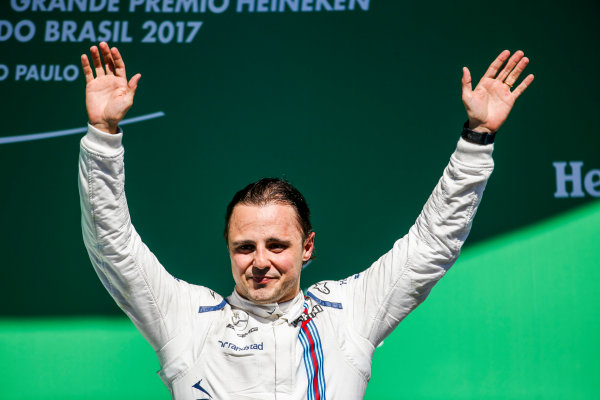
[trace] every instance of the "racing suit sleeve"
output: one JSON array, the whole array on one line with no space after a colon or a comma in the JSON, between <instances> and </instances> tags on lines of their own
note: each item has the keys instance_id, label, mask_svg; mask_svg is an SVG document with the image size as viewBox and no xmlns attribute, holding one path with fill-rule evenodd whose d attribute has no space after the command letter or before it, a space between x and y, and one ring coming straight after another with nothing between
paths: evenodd
<instances>
[{"instance_id":1,"label":"racing suit sleeve","mask_svg":"<svg viewBox=\"0 0 600 400\"><path fill-rule=\"evenodd\" d=\"M482 196L487 181L493 169L493 160L491 156L493 145L476 145L460 139L458 145L441 177L416 221L407 234L396 242L391 250L378 259L371 267L362 273L346 279L342 287L345 294L346 303L350 306L345 312L350 313L348 317L358 334L376 346L414 309L425 300L433 286L439 281L454 263L459 255L461 247L470 231L472 221Z\"/></svg>"},{"instance_id":2,"label":"racing suit sleeve","mask_svg":"<svg viewBox=\"0 0 600 400\"><path fill-rule=\"evenodd\" d=\"M82 138L81 143L79 163L79 187L82 217L82 227L84 242L94 267L103 284L120 307L128 316L156 351L163 347L176 333L177 327L186 324L186 317L181 310L189 310L189 284L174 278L165 270L153 254L143 243L131 223L124 190L124 150L121 144L122 133L111 135L89 126L87 135Z\"/></svg>"}]
</instances>

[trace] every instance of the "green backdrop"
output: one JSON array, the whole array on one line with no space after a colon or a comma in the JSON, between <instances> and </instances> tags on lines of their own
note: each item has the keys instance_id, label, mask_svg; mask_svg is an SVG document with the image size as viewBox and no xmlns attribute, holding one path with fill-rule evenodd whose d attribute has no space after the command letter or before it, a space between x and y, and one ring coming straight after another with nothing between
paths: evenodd
<instances>
[{"instance_id":1,"label":"green backdrop","mask_svg":"<svg viewBox=\"0 0 600 400\"><path fill-rule=\"evenodd\" d=\"M146 11L147 2L133 0L47 1L7 0L0 5L0 82L2 126L0 130L1 221L0 352L3 398L169 398L158 377L151 372L159 368L150 348L123 317L95 276L81 240L76 175L79 132L85 126L84 81L78 69L79 57L92 43L91 38L107 34L123 53L129 73L143 74L125 132L128 200L136 228L171 274L229 295L233 287L222 231L225 206L235 191L262 176L287 177L309 200L317 233L317 259L304 271L303 286L324 279L339 279L367 267L410 227L449 158L466 117L460 98L461 66L467 65L477 80L501 49L523 49L531 60L528 71L537 76L499 133L495 153L496 166L463 256L422 308L409 317L376 354L368 398L595 398L598 325L593 285L600 254L597 201L600 177L600 138L596 133L599 84L597 76L600 5L596 1L525 3L366 1L297 1L299 10L270 1L162 1ZM567 177L580 169L581 195L558 197L561 162ZM564 185L568 194L575 190L571 180ZM185 12L176 5L191 4Z\"/></svg>"}]
</instances>

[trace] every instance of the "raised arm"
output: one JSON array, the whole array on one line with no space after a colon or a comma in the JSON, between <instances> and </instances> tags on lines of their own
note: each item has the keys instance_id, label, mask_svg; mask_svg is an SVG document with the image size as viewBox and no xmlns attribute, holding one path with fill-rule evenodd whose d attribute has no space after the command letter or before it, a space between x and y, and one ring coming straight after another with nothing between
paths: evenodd
<instances>
[{"instance_id":1,"label":"raised arm","mask_svg":"<svg viewBox=\"0 0 600 400\"><path fill-rule=\"evenodd\" d=\"M118 125L132 105L135 93L141 74L137 74L127 81L124 61L116 47L110 48L106 42L101 42L99 48L93 45L90 49L94 69L93 69L86 54L81 55L81 61L86 82L86 106L90 124L101 131L113 134L117 133ZM100 52L102 53L103 63L101 59Z\"/></svg>"},{"instance_id":2,"label":"raised arm","mask_svg":"<svg viewBox=\"0 0 600 400\"><path fill-rule=\"evenodd\" d=\"M507 118L516 100L532 82L534 78L533 74L528 75L517 87L512 90L521 74L530 61L520 49L509 59L510 52L506 49L492 62L474 90L472 88L471 75L468 67L463 67L462 88L462 99L469 118L469 128L478 132L496 132Z\"/></svg>"},{"instance_id":3,"label":"raised arm","mask_svg":"<svg viewBox=\"0 0 600 400\"><path fill-rule=\"evenodd\" d=\"M476 144L460 139L457 148L443 174L409 233L395 243L392 249L378 260L366 271L345 280L341 290L345 291L345 298L351 298L349 317L359 334L374 346L381 342L403 319L427 297L431 289L455 262L465 241L488 179L493 169L492 144L484 145ZM533 75L527 76L515 90L511 90L528 61L520 50L509 59L509 51L504 51L493 62L475 89L471 88L471 78L468 68L463 68L463 100L469 119L469 126L476 132L496 132L508 116L516 99L533 80Z\"/></svg>"},{"instance_id":4,"label":"raised arm","mask_svg":"<svg viewBox=\"0 0 600 400\"><path fill-rule=\"evenodd\" d=\"M103 284L120 307L131 319L155 350L161 349L176 336L188 322L196 307L190 304L190 291L194 290L196 297L206 305L221 301L212 297L207 290L193 289L190 285L171 276L141 240L131 222L125 195L124 150L121 141L123 136L117 125L131 106L139 75L126 82L124 63L117 49L110 49L106 43L101 43L100 47L105 63L103 68L98 48L92 46L91 51L96 78L86 56L81 56L86 82L86 102L90 120L88 132L82 139L79 162L79 186L84 242L93 265ZM160 182L156 182L156 187L148 190L160 191Z\"/></svg>"}]
</instances>

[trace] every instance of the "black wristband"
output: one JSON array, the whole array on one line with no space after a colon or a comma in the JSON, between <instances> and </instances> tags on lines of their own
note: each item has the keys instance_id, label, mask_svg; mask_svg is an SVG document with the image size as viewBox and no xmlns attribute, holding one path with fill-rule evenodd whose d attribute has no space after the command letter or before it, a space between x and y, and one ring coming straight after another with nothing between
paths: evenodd
<instances>
[{"instance_id":1,"label":"black wristband","mask_svg":"<svg viewBox=\"0 0 600 400\"><path fill-rule=\"evenodd\" d=\"M488 133L484 132L480 132L474 131L468 127L469 121L467 120L463 127L462 134L462 138L469 142L476 144L485 145L494 143L495 137L497 132Z\"/></svg>"}]
</instances>

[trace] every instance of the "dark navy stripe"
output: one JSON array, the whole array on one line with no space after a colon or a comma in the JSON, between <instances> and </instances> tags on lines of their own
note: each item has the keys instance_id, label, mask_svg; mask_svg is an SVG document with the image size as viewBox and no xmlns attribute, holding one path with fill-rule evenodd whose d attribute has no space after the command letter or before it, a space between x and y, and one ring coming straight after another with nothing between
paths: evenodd
<instances>
[{"instance_id":1,"label":"dark navy stripe","mask_svg":"<svg viewBox=\"0 0 600 400\"><path fill-rule=\"evenodd\" d=\"M198 312L201 313L210 312L220 310L224 308L226 304L226 302L224 298L221 303L215 306L200 306Z\"/></svg>"},{"instance_id":2,"label":"dark navy stripe","mask_svg":"<svg viewBox=\"0 0 600 400\"><path fill-rule=\"evenodd\" d=\"M311 292L307 292L307 295L317 302L319 304L323 306L339 309L343 308L341 303L325 301L318 298L313 294Z\"/></svg>"}]
</instances>

